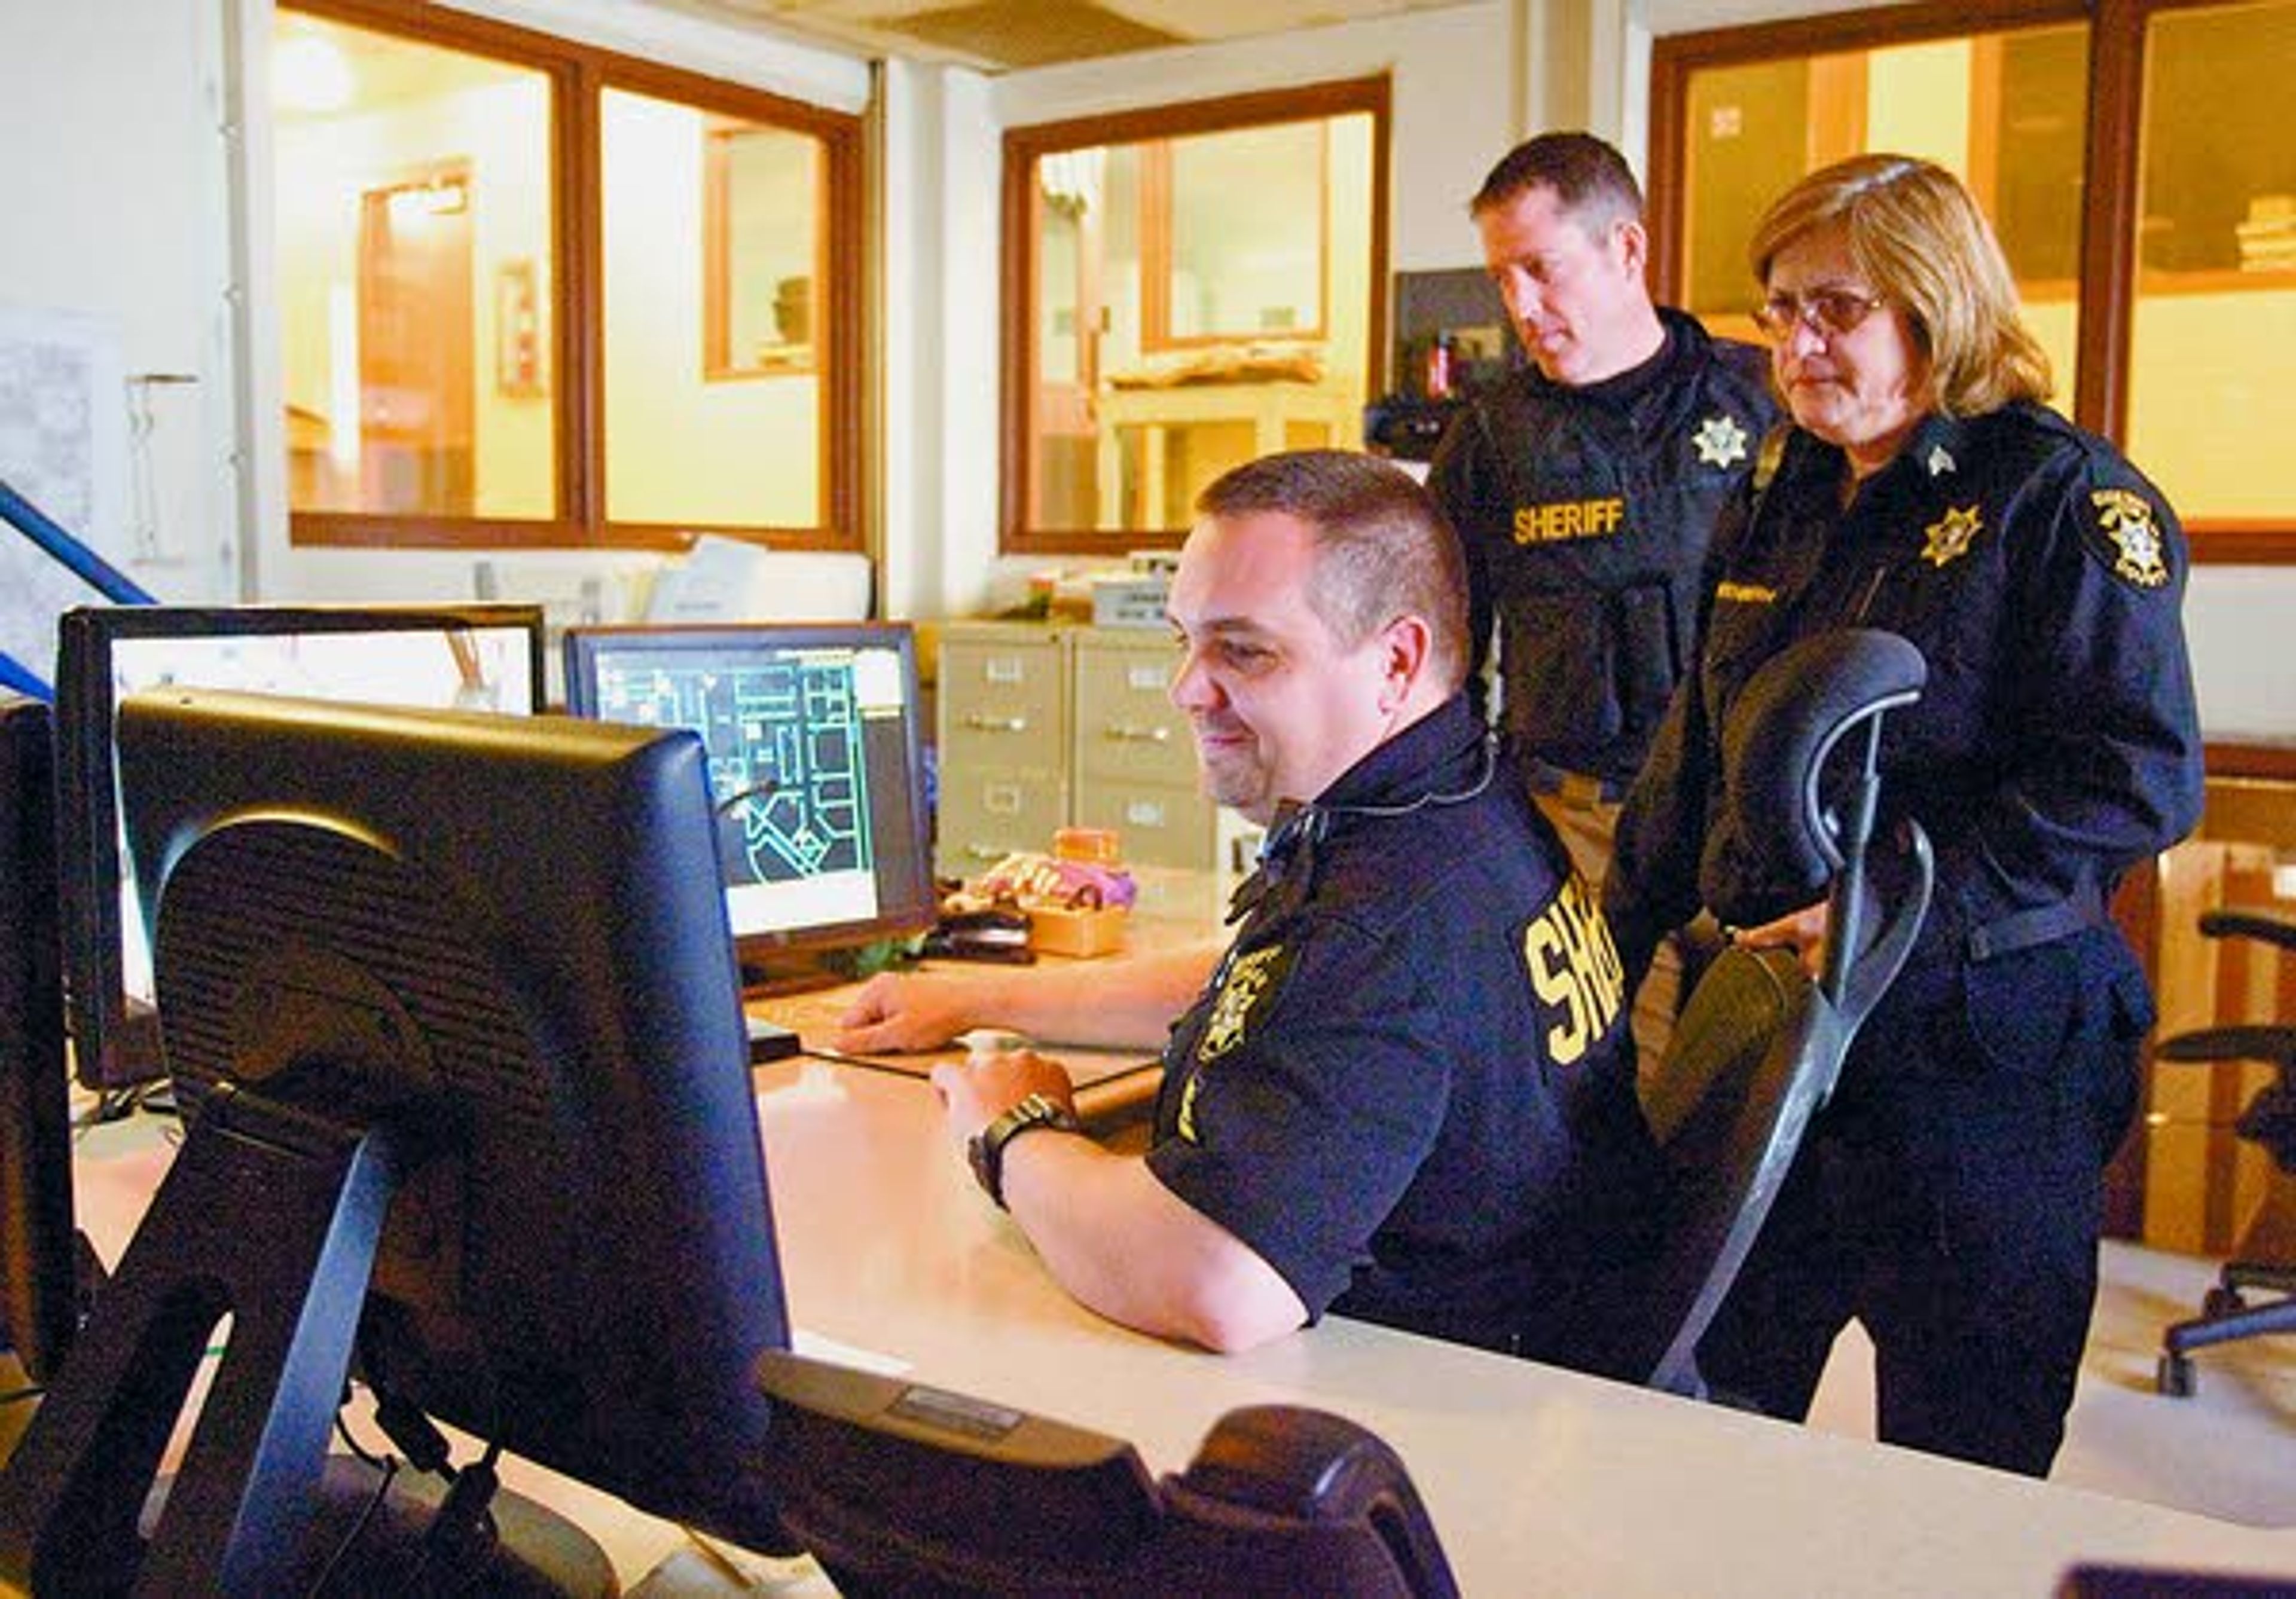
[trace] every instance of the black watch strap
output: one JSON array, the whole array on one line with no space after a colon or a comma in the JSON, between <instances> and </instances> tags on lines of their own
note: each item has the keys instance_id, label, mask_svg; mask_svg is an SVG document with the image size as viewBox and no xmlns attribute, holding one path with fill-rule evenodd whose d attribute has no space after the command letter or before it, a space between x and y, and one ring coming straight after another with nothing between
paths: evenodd
<instances>
[{"instance_id":1,"label":"black watch strap","mask_svg":"<svg viewBox=\"0 0 2296 1599\"><path fill-rule=\"evenodd\" d=\"M1034 1092L1022 1098L968 1142L967 1152L971 1169L981 1187L1001 1209L1006 1205L1002 1191L1004 1153L1010 1142L1025 1133L1043 1128L1073 1133L1081 1131L1080 1122L1068 1108L1049 1095Z\"/></svg>"}]
</instances>

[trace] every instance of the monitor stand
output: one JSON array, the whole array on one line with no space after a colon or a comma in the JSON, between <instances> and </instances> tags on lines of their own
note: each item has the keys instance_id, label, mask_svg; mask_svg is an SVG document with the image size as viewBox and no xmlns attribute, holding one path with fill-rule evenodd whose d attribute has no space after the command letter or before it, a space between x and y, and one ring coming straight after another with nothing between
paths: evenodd
<instances>
[{"instance_id":1,"label":"monitor stand","mask_svg":"<svg viewBox=\"0 0 2296 1599\"><path fill-rule=\"evenodd\" d=\"M38 1592L249 1595L308 1591L374 1495L328 1459L328 1438L344 1395L358 1321L400 1163L384 1130L348 1128L224 1087L210 1092L111 1279L0 1480L0 1571ZM593 1541L550 1513L532 1507L554 1530L540 1564L497 1543L480 1592L612 1594L612 1568ZM233 1326L178 1471L152 1515L160 1464L221 1317ZM423 1518L414 1504L384 1507L374 1557L382 1562L427 1546L408 1530ZM370 1570L363 1535L352 1570L330 1578L343 1592L401 1591L394 1571ZM528 1518L503 1512L496 1523L515 1528Z\"/></svg>"},{"instance_id":2,"label":"monitor stand","mask_svg":"<svg viewBox=\"0 0 2296 1599\"><path fill-rule=\"evenodd\" d=\"M740 957L741 988L745 999L766 998L816 991L855 980L844 951L792 951L785 950L765 955L743 951Z\"/></svg>"}]
</instances>

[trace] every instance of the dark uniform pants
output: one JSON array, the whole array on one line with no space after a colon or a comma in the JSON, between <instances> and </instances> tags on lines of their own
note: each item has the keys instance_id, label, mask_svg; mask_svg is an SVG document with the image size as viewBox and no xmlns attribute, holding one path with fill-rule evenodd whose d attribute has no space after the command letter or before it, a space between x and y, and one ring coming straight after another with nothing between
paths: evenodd
<instances>
[{"instance_id":1,"label":"dark uniform pants","mask_svg":"<svg viewBox=\"0 0 2296 1599\"><path fill-rule=\"evenodd\" d=\"M1816 1119L1759 1240L1700 1351L1701 1370L1716 1396L1797 1421L1806 1415L1837 1332L1855 1316L1876 1346L1879 1435L1883 1440L2038 1476L2046 1475L2062 1438L2095 1300L2103 1170L2125 1132L2136 1103L2138 1038L2152 1019L2141 975L2117 933L2107 927L1948 972L1908 971L1860 1036L1833 1103Z\"/></svg>"}]
</instances>

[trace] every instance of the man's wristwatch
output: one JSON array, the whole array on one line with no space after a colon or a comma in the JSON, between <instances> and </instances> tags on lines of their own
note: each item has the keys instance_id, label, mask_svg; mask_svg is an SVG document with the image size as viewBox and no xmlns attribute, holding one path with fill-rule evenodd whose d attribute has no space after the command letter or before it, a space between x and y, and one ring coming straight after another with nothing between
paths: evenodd
<instances>
[{"instance_id":1,"label":"man's wristwatch","mask_svg":"<svg viewBox=\"0 0 2296 1599\"><path fill-rule=\"evenodd\" d=\"M1001 1209L1006 1205L1002 1192L1004 1152L1011 1142L1025 1133L1043 1128L1076 1134L1083 1129L1076 1116L1058 1101L1042 1093L1031 1093L1019 1101L968 1141L967 1154L972 1171L981 1187Z\"/></svg>"}]
</instances>

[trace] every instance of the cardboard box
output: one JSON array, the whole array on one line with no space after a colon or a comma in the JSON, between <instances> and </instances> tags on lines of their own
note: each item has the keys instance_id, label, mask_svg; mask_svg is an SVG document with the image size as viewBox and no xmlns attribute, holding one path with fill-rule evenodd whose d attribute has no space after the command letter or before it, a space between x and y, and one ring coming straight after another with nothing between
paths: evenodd
<instances>
[{"instance_id":1,"label":"cardboard box","mask_svg":"<svg viewBox=\"0 0 2296 1599\"><path fill-rule=\"evenodd\" d=\"M1124 906L1090 908L1030 908L1030 947L1039 952L1086 959L1114 953L1123 948L1128 912Z\"/></svg>"},{"instance_id":2,"label":"cardboard box","mask_svg":"<svg viewBox=\"0 0 2296 1599\"><path fill-rule=\"evenodd\" d=\"M1166 608L1169 587L1169 577L1162 574L1143 575L1126 574L1096 576L1091 583L1093 623L1097 626L1160 630L1167 626Z\"/></svg>"}]
</instances>

